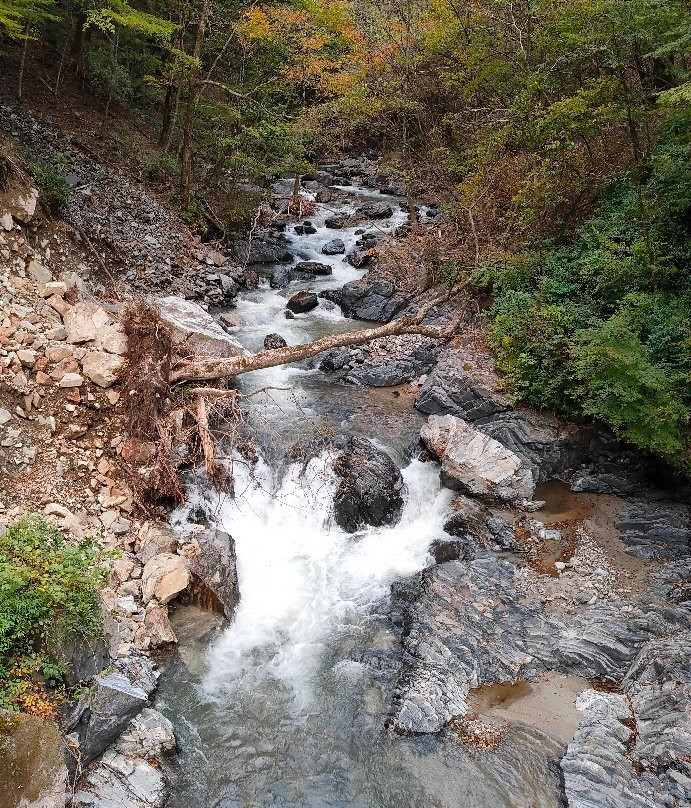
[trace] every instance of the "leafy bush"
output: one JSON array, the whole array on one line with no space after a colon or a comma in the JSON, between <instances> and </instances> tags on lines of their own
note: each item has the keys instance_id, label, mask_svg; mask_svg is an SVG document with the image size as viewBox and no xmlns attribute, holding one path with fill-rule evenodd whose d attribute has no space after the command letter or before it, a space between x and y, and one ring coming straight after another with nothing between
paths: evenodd
<instances>
[{"instance_id":1,"label":"leafy bush","mask_svg":"<svg viewBox=\"0 0 691 808\"><path fill-rule=\"evenodd\" d=\"M70 187L64 176L47 163L42 161L28 159L27 166L36 183L42 200L55 213L66 206L69 200Z\"/></svg>"},{"instance_id":2,"label":"leafy bush","mask_svg":"<svg viewBox=\"0 0 691 808\"><path fill-rule=\"evenodd\" d=\"M92 637L98 634L100 626L97 592L107 572L101 565L107 555L91 542L72 544L37 515L29 515L9 528L5 536L0 536L0 706L10 706L22 690L16 680L39 672L48 680L54 681L60 678L60 670L50 656L49 648L75 637Z\"/></svg>"}]
</instances>

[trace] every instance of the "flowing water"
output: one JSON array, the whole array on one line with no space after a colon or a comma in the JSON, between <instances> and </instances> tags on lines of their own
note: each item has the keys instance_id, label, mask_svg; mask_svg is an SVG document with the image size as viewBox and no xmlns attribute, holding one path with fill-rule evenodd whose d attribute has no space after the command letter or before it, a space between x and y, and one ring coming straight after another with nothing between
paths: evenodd
<instances>
[{"instance_id":1,"label":"flowing water","mask_svg":"<svg viewBox=\"0 0 691 808\"><path fill-rule=\"evenodd\" d=\"M272 466L261 460L251 476L242 462L234 463L236 498L228 498L199 484L190 486L190 502L173 519L184 524L190 509L201 505L235 540L241 598L233 624L220 628L190 607L173 616L180 641L179 652L167 662L156 705L174 721L180 747L180 780L167 808L298 808L411 806L429 808L557 808L557 795L549 760L559 755L560 745L535 730L516 729L494 754L468 749L450 729L439 736L405 739L384 730L391 682L357 661L358 651L395 648L398 640L383 615L390 582L420 570L430 561L426 548L441 533L450 492L440 489L437 467L407 458L405 450L419 427L418 417L389 393L333 387L318 372L283 366L242 376L244 391L290 387L292 391L270 390L254 401L265 428L285 443L302 424L314 427L326 417L336 429L364 435L389 451L403 466L407 501L396 526L366 529L351 537L333 522L330 508L335 481L326 456L316 457L305 466ZM323 227L326 215L355 208L371 191L350 188L351 199L341 205L321 206L311 219L318 233L293 238L298 260L317 260L332 265L334 275L278 291L265 285L241 298L234 313L241 324L235 334L250 350L258 350L266 333L278 332L291 344L359 326L326 305L287 321L283 315L286 298L302 288L319 291L361 276L339 256L322 256L321 245L337 236L351 249L357 237L353 228L336 231ZM405 220L399 200L375 195L376 201L389 200L397 210L393 218L376 226L388 230Z\"/></svg>"}]
</instances>

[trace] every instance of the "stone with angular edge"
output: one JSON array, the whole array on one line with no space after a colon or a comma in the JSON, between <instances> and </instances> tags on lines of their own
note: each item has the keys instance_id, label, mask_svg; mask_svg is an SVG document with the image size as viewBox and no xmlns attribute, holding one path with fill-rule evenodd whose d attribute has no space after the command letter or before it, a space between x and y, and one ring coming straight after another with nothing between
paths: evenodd
<instances>
[{"instance_id":1,"label":"stone with angular edge","mask_svg":"<svg viewBox=\"0 0 691 808\"><path fill-rule=\"evenodd\" d=\"M84 375L97 385L103 388L111 387L118 380L118 375L124 364L124 359L119 355L95 351L88 352L82 361L82 371Z\"/></svg>"},{"instance_id":2,"label":"stone with angular edge","mask_svg":"<svg viewBox=\"0 0 691 808\"><path fill-rule=\"evenodd\" d=\"M227 334L208 312L195 303L175 296L159 298L156 302L162 318L172 329L175 343L194 353L221 358L229 358L248 355L247 350L238 342Z\"/></svg>"},{"instance_id":3,"label":"stone with angular edge","mask_svg":"<svg viewBox=\"0 0 691 808\"><path fill-rule=\"evenodd\" d=\"M150 560L145 564L142 575L142 597L145 604L155 597L162 605L167 603L182 592L186 590L190 582L190 574L183 558L173 553L161 553Z\"/></svg>"},{"instance_id":4,"label":"stone with angular edge","mask_svg":"<svg viewBox=\"0 0 691 808\"><path fill-rule=\"evenodd\" d=\"M442 481L446 486L470 495L495 501L511 501L532 498L535 486L531 470L525 466L519 457L494 439L476 429L462 419L450 415L442 416L432 415L421 431L421 438L429 450L442 462Z\"/></svg>"}]
</instances>

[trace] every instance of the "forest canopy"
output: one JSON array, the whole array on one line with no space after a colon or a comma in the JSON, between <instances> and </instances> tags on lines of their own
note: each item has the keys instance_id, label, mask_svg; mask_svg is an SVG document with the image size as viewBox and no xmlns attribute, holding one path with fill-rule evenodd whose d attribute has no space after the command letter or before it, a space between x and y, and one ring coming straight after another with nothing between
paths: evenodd
<instances>
[{"instance_id":1,"label":"forest canopy","mask_svg":"<svg viewBox=\"0 0 691 808\"><path fill-rule=\"evenodd\" d=\"M492 295L487 317L490 339L514 396L573 417L595 417L630 442L691 469L691 56L691 9L685 0L294 0L280 3L248 3L241 0L162 0L129 3L121 0L0 0L0 25L4 51L17 53L19 99L28 61L38 61L57 99L67 77L79 77L101 103L104 123L117 107L126 107L157 123L145 167L149 180L175 186L175 200L192 222L207 211L209 198L224 200L214 215L229 226L249 217L243 191L277 173L302 173L336 155L374 150L381 158L382 170L398 178L409 196L437 202L444 215L445 256L422 255L447 277L467 271L478 290Z\"/></svg>"}]
</instances>

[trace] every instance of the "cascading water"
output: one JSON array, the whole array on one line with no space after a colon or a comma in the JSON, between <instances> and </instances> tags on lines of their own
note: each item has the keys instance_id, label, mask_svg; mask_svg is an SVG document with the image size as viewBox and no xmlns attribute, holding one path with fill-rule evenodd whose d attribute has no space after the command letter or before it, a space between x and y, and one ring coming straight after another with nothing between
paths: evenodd
<instances>
[{"instance_id":1,"label":"cascading water","mask_svg":"<svg viewBox=\"0 0 691 808\"><path fill-rule=\"evenodd\" d=\"M261 459L251 474L242 462L234 463L235 499L207 489L191 488L189 504L174 516L181 523L200 499L217 524L234 537L241 597L233 623L202 644L186 637L185 613L177 615L181 654L169 664L160 686L157 706L175 722L180 748L180 780L167 808L325 808L410 806L416 808L555 808L554 784L546 763L558 748L546 739L518 730L497 755L484 756L464 748L451 730L438 737L401 738L384 731L391 680L373 678L367 665L358 663L358 651L395 649L398 640L381 613L391 582L420 570L428 563L428 544L443 533L444 512L451 493L440 488L436 466L412 460L403 470L407 496L400 521L394 526L366 529L351 537L332 521L332 497L336 483L327 454L306 463L273 469ZM321 308L287 321L283 315L285 299L302 287L315 291L345 283L361 274L338 257L321 256L321 244L337 235L351 248L356 238L353 227L335 232L324 227L324 218L334 211L321 208L311 219L318 233L296 239L294 247L302 260L320 260L333 266L333 276L275 291L265 287L242 298L234 312L241 324L235 333L252 351L259 348L265 334L276 330L292 344L357 326L334 310ZM284 434L289 419L304 420L316 407L322 415L331 400L337 428L357 432L386 446L392 455L401 459L405 442L373 425L369 430L356 427L351 413L373 396L328 386L320 374L295 368L275 368L241 377L245 391L267 386L294 388L290 396L277 392L263 403L265 423ZM350 189L360 204L366 189ZM404 215L398 211L386 227L400 223ZM334 209L352 211L353 201ZM301 403L298 416L291 396Z\"/></svg>"}]
</instances>

